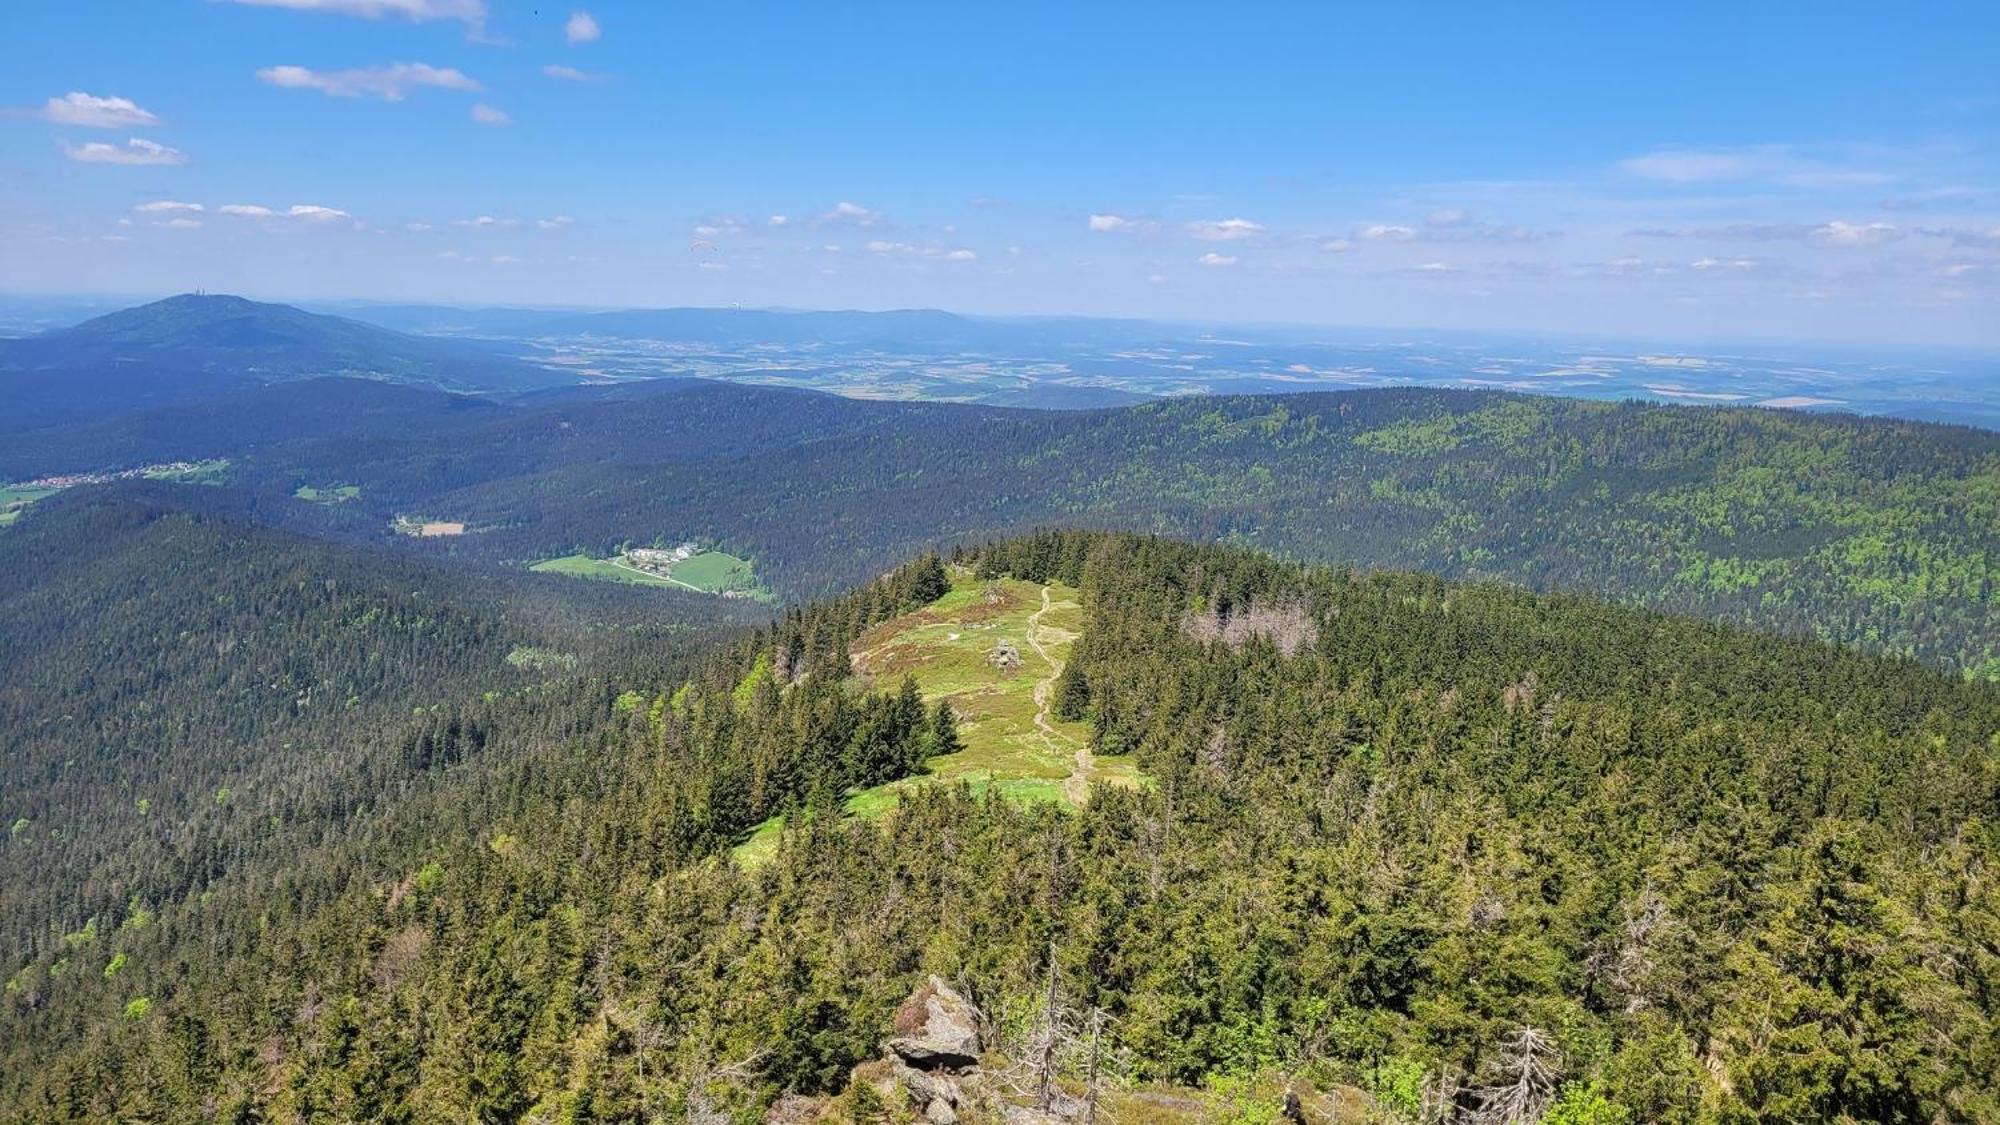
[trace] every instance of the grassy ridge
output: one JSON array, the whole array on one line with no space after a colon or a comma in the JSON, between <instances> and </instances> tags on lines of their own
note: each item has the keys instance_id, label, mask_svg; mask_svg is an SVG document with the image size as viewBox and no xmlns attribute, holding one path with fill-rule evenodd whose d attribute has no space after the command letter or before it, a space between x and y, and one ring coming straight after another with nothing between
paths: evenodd
<instances>
[{"instance_id":1,"label":"grassy ridge","mask_svg":"<svg viewBox=\"0 0 2000 1125\"><path fill-rule=\"evenodd\" d=\"M1089 752L1089 724L1057 718L1052 699L1054 681L1083 627L1083 610L1074 587L1009 579L986 581L959 573L950 591L931 605L882 624L863 634L852 647L857 676L879 690L893 689L906 674L914 678L927 704L948 699L958 717L962 751L929 760L925 774L849 794L844 806L850 814L870 819L889 812L908 788L941 782L967 784L977 793L992 788L1020 801L1081 801L1093 783L1133 785L1142 781L1130 757L1095 756ZM754 866L774 851L784 818L775 817L759 825L735 852L739 860ZM1004 645L1019 656L1019 663L1003 666L994 656Z\"/></svg>"}]
</instances>

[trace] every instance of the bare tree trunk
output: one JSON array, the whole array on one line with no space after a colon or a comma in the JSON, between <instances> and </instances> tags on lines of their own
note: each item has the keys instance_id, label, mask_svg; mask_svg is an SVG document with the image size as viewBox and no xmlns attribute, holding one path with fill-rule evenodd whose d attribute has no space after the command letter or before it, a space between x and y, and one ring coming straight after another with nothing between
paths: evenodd
<instances>
[{"instance_id":1,"label":"bare tree trunk","mask_svg":"<svg viewBox=\"0 0 2000 1125\"><path fill-rule=\"evenodd\" d=\"M1052 1110L1058 1047L1060 1037L1057 1024L1057 1006L1059 1001L1056 946L1052 941L1049 949L1048 978L1043 1018L1044 1028L1037 1065L1039 1082L1036 1107L1045 1112Z\"/></svg>"},{"instance_id":2,"label":"bare tree trunk","mask_svg":"<svg viewBox=\"0 0 2000 1125\"><path fill-rule=\"evenodd\" d=\"M1097 1125L1098 1089L1101 1032L1104 1016L1103 1010L1099 1007L1093 1007L1090 1018L1090 1042L1086 1075L1086 1100L1084 1125Z\"/></svg>"}]
</instances>

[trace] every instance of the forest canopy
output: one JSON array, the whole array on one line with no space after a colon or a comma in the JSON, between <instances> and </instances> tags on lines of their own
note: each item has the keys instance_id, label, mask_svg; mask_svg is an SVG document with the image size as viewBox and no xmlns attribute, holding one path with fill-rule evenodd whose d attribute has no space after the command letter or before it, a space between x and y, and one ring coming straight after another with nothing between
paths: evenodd
<instances>
[{"instance_id":1,"label":"forest canopy","mask_svg":"<svg viewBox=\"0 0 2000 1125\"><path fill-rule=\"evenodd\" d=\"M1303 568L1246 550L1090 532L1059 531L928 557L729 643L684 675L467 712L480 740L444 785L414 786L308 846L228 871L205 891L103 914L8 972L4 1103L22 1120L119 1119L757 1119L781 1096L837 1115L870 1104L849 1073L875 1054L903 998L930 973L957 983L993 1017L998 1067L1056 1010L1103 1020L1126 1090L1179 1089L1216 1108L1272 1074L1348 1093L1387 1121L1476 1114L1531 1054L1552 1120L1979 1120L1996 1115L1996 837L1990 816L2000 794L2000 691L1908 662L1581 599L1405 574ZM923 769L935 726L906 688L853 681L848 644L872 624L926 604L952 569L1077 588L1087 617L1062 690L1101 753L1133 753L1151 784L1095 790L1081 809L920 786L878 819L842 814L841 794ZM792 813L770 860L746 870L727 850L771 811ZM406 734L403 754L427 754L444 728L432 722Z\"/></svg>"}]
</instances>

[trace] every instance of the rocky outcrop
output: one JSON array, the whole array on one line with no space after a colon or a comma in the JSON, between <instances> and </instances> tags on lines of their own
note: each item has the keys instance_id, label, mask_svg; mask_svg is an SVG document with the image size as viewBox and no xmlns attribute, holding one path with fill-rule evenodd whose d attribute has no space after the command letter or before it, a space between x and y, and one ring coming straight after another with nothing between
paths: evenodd
<instances>
[{"instance_id":1,"label":"rocky outcrop","mask_svg":"<svg viewBox=\"0 0 2000 1125\"><path fill-rule=\"evenodd\" d=\"M899 1007L895 1019L896 1036L885 1042L885 1050L917 1069L963 1068L976 1065L982 1052L977 1009L934 974Z\"/></svg>"},{"instance_id":2,"label":"rocky outcrop","mask_svg":"<svg viewBox=\"0 0 2000 1125\"><path fill-rule=\"evenodd\" d=\"M978 1009L940 978L932 974L898 1009L894 1023L896 1035L884 1042L885 1057L891 1064L889 1071L930 1125L956 1125L966 1098L960 1075L977 1066L983 1050Z\"/></svg>"},{"instance_id":3,"label":"rocky outcrop","mask_svg":"<svg viewBox=\"0 0 2000 1125\"><path fill-rule=\"evenodd\" d=\"M899 1006L894 1021L895 1034L883 1042L883 1057L856 1069L853 1081L870 1085L884 1100L901 1098L930 1125L958 1125L975 1094L968 1086L984 1091L977 1069L983 1050L979 1013L969 1000L933 974Z\"/></svg>"}]
</instances>

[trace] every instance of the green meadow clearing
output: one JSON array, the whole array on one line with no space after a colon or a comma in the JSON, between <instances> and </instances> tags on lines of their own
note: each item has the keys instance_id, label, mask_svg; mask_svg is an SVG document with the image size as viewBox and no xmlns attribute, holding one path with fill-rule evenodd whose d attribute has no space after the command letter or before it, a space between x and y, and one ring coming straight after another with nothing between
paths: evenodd
<instances>
[{"instance_id":1,"label":"green meadow clearing","mask_svg":"<svg viewBox=\"0 0 2000 1125\"><path fill-rule=\"evenodd\" d=\"M713 594L734 593L762 599L769 596L758 583L751 563L721 551L707 551L695 555L672 566L664 576L622 564L618 559L595 559L580 553L531 564L531 570L580 578L679 588Z\"/></svg>"},{"instance_id":2,"label":"green meadow clearing","mask_svg":"<svg viewBox=\"0 0 2000 1125\"><path fill-rule=\"evenodd\" d=\"M593 559L581 553L532 563L530 570L587 579L669 587L681 585L665 578L618 565L608 560Z\"/></svg>"},{"instance_id":3,"label":"green meadow clearing","mask_svg":"<svg viewBox=\"0 0 2000 1125\"><path fill-rule=\"evenodd\" d=\"M293 493L297 499L326 504L336 504L359 498L361 491L358 486L348 485L321 487L302 485Z\"/></svg>"},{"instance_id":4,"label":"green meadow clearing","mask_svg":"<svg viewBox=\"0 0 2000 1125\"><path fill-rule=\"evenodd\" d=\"M988 581L959 574L949 592L931 605L883 624L864 634L851 646L858 680L879 690L894 691L906 674L914 678L927 703L949 700L958 718L962 752L930 759L924 774L849 794L844 807L855 816L876 817L894 807L902 790L918 785L967 783L976 793L992 788L1015 800L1084 802L1093 784L1137 785L1144 781L1129 757L1101 757L1089 753L1089 724L1060 720L1054 712L1054 681L1083 625L1083 612L1073 588L1007 579ZM784 820L777 816L757 826L734 851L739 861L755 866L775 850ZM1002 667L993 656L1005 644L1020 656L1018 666Z\"/></svg>"},{"instance_id":5,"label":"green meadow clearing","mask_svg":"<svg viewBox=\"0 0 2000 1125\"><path fill-rule=\"evenodd\" d=\"M26 509L36 501L54 493L58 489L20 485L0 486L0 528L15 522Z\"/></svg>"},{"instance_id":6,"label":"green meadow clearing","mask_svg":"<svg viewBox=\"0 0 2000 1125\"><path fill-rule=\"evenodd\" d=\"M701 590L716 593L731 591L751 592L760 589L751 563L722 551L705 551L670 567L670 574L674 579Z\"/></svg>"}]
</instances>

